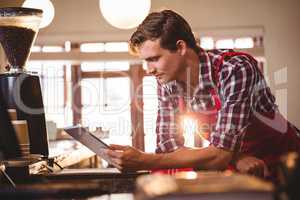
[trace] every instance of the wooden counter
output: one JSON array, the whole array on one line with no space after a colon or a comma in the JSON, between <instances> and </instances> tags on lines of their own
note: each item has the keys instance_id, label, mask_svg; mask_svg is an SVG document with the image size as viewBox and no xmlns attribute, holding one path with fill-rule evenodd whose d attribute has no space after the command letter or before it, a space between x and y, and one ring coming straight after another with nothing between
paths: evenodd
<instances>
[{"instance_id":1,"label":"wooden counter","mask_svg":"<svg viewBox=\"0 0 300 200\"><path fill-rule=\"evenodd\" d=\"M126 198L134 191L136 179L139 175L149 174L145 171L128 173L120 173L117 169L113 168L102 169L98 168L76 169L67 169L71 166L84 160L89 159L95 156L95 154L85 147L72 140L62 140L60 141L50 141L50 156L41 160L32 162L28 165L16 167L10 166L5 170L12 176L13 180L16 184L16 188L13 187L6 182L0 186L0 199L15 198L25 199L42 198L48 198L50 197L55 199L60 198L68 199L69 198L73 199L96 196L108 194L100 199L111 198L129 200L133 198ZM127 193L128 195L124 199L124 195L110 196L113 193Z\"/></svg>"},{"instance_id":2,"label":"wooden counter","mask_svg":"<svg viewBox=\"0 0 300 200\"><path fill-rule=\"evenodd\" d=\"M90 150L86 147L82 145L74 140L70 139L71 140L64 140L50 141L49 144L49 159L50 163L49 164L53 169L54 171L58 171L62 168L70 167L71 166L78 163L96 156L95 153Z\"/></svg>"}]
</instances>

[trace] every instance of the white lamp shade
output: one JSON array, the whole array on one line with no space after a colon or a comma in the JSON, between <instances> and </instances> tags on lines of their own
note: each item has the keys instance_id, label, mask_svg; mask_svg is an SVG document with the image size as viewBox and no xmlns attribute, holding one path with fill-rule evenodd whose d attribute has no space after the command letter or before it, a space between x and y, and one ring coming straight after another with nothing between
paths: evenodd
<instances>
[{"instance_id":1,"label":"white lamp shade","mask_svg":"<svg viewBox=\"0 0 300 200\"><path fill-rule=\"evenodd\" d=\"M146 17L150 10L151 4L151 0L99 0L100 8L102 14L107 21L108 22L113 26L122 29L128 29L133 28L140 24L144 19Z\"/></svg>"},{"instance_id":2,"label":"white lamp shade","mask_svg":"<svg viewBox=\"0 0 300 200\"><path fill-rule=\"evenodd\" d=\"M43 28L49 25L52 21L54 17L55 13L54 7L51 1L49 0L27 0L23 3L22 7L34 8L43 10L43 17L39 28Z\"/></svg>"}]
</instances>

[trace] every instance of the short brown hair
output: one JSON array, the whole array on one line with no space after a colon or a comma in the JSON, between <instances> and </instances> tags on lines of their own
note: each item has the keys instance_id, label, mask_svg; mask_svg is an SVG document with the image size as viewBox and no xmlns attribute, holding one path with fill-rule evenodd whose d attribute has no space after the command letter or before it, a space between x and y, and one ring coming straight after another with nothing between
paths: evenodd
<instances>
[{"instance_id":1,"label":"short brown hair","mask_svg":"<svg viewBox=\"0 0 300 200\"><path fill-rule=\"evenodd\" d=\"M177 49L176 44L177 40L182 40L186 42L187 46L193 49L197 52L199 51L199 47L197 45L196 40L194 36L190 26L184 18L175 12L171 10L162 10L164 11L150 13L138 27L136 31L132 35L129 42L129 45L131 52L136 53L138 52L138 48L147 40L152 40L160 39L160 46L171 51L175 51Z\"/></svg>"}]
</instances>

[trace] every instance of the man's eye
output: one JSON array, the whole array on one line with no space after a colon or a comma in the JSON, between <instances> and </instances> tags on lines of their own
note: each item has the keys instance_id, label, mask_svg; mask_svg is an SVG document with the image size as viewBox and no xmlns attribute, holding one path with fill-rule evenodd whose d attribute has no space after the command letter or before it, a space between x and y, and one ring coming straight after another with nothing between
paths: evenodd
<instances>
[{"instance_id":1,"label":"man's eye","mask_svg":"<svg viewBox=\"0 0 300 200\"><path fill-rule=\"evenodd\" d=\"M158 61L159 57L154 57L146 59L147 62L154 62Z\"/></svg>"},{"instance_id":2,"label":"man's eye","mask_svg":"<svg viewBox=\"0 0 300 200\"><path fill-rule=\"evenodd\" d=\"M157 61L159 57L155 57L150 60L153 62Z\"/></svg>"}]
</instances>

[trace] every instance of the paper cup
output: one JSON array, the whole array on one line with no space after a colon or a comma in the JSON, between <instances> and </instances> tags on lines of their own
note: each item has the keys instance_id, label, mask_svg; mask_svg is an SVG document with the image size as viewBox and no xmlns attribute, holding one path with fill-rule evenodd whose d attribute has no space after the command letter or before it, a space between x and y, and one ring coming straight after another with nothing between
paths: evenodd
<instances>
[{"instance_id":1,"label":"paper cup","mask_svg":"<svg viewBox=\"0 0 300 200\"><path fill-rule=\"evenodd\" d=\"M25 120L14 120L12 121L11 121L16 133L17 138L19 142L21 152L23 156L28 156L30 153L30 145L28 129L27 121Z\"/></svg>"},{"instance_id":2,"label":"paper cup","mask_svg":"<svg viewBox=\"0 0 300 200\"><path fill-rule=\"evenodd\" d=\"M9 109L7 110L11 120L17 120L17 114L16 109Z\"/></svg>"}]
</instances>

